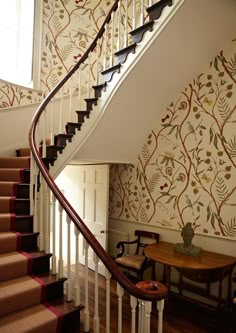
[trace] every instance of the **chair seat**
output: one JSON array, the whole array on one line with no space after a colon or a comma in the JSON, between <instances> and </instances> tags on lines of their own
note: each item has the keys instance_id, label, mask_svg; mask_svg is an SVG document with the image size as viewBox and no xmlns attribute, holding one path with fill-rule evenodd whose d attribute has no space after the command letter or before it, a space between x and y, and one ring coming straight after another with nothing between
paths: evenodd
<instances>
[{"instance_id":1,"label":"chair seat","mask_svg":"<svg viewBox=\"0 0 236 333\"><path fill-rule=\"evenodd\" d=\"M141 255L136 255L128 254L128 255L121 257L116 258L115 261L117 263L123 266L131 268L129 267L131 267L137 270L140 270L143 263L145 259L145 257Z\"/></svg>"}]
</instances>

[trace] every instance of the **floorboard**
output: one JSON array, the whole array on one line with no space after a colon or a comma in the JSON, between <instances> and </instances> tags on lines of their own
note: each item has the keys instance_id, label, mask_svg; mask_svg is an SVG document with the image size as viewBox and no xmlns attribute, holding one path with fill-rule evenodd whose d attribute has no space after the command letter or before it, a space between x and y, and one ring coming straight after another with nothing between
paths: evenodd
<instances>
[{"instance_id":1,"label":"floorboard","mask_svg":"<svg viewBox=\"0 0 236 333\"><path fill-rule=\"evenodd\" d=\"M229 320L227 316L212 311L205 307L200 306L196 303L189 302L186 300L182 300L171 294L168 298L168 302L165 307L164 314L163 333L235 333L234 331L229 329ZM105 295L106 291L105 278L99 275L99 302L100 324L100 333L105 333ZM116 282L111 278L111 322L110 333L117 333L117 305ZM130 333L130 314L129 297L125 292L123 299L123 315L122 319L123 323L123 329L122 333ZM94 293L94 272L90 270L89 273L89 307L91 320L90 321L90 333L93 333L93 327L94 301L93 297ZM81 288L81 303L84 304L84 291L82 287L84 284L84 268L81 264L80 270ZM152 318L151 333L157 332L157 313L154 307ZM83 327L83 311L81 314L81 328L72 332L75 333L84 332Z\"/></svg>"}]
</instances>

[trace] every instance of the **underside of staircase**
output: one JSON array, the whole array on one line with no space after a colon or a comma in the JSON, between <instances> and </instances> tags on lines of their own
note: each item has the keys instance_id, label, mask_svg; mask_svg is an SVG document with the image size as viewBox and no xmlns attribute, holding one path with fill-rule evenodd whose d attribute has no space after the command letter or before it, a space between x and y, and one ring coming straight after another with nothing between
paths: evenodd
<instances>
[{"instance_id":1,"label":"underside of staircase","mask_svg":"<svg viewBox=\"0 0 236 333\"><path fill-rule=\"evenodd\" d=\"M29 184L30 180L30 166L29 149L20 149L17 153L18 157L1 157L0 160L0 333L11 333L15 332L20 333L31 332L38 333L69 332L80 325L80 310L84 307L80 306L75 308L72 303L64 301L64 286L65 278L60 278L50 273L50 254L38 250L37 243L38 233L33 232L33 218L30 214Z\"/></svg>"}]
</instances>

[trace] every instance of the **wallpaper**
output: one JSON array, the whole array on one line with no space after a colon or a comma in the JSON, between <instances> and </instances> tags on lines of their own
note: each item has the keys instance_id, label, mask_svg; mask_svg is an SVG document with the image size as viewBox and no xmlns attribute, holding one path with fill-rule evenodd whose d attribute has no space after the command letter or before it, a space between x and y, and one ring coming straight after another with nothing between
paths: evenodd
<instances>
[{"instance_id":1,"label":"wallpaper","mask_svg":"<svg viewBox=\"0 0 236 333\"><path fill-rule=\"evenodd\" d=\"M113 165L111 169L110 202L110 217L130 221L143 223L177 229L182 227L187 221L193 223L195 232L228 238L236 239L236 41L235 39L228 48L217 54L204 73L199 74L182 92L177 100L171 103L163 113L161 119L157 119L157 127L151 131L138 156L135 165Z\"/></svg>"},{"instance_id":2,"label":"wallpaper","mask_svg":"<svg viewBox=\"0 0 236 333\"><path fill-rule=\"evenodd\" d=\"M113 2L108 0L43 0L42 52L41 63L41 92L30 89L21 87L0 81L0 108L23 105L39 102L65 75L75 64L86 50L97 33L105 18L106 14L111 7Z\"/></svg>"}]
</instances>

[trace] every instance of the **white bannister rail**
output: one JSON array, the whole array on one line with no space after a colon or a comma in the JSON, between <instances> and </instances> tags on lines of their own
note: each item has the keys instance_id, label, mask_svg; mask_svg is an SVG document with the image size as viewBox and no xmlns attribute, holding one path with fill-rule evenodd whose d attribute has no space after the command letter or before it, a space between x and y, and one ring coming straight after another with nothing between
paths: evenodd
<instances>
[{"instance_id":1,"label":"white bannister rail","mask_svg":"<svg viewBox=\"0 0 236 333\"><path fill-rule=\"evenodd\" d=\"M147 7L152 5L154 1L116 0L92 44L79 61L45 99L35 114L29 136L30 145L32 153L31 172L31 200L35 200L30 209L34 214L34 230L40 232L39 241L39 249L52 254L51 265L52 274L57 274L61 278L67 276L65 292L67 301L73 301L76 307L80 305L83 299L84 311L84 331L89 332L93 323L94 332L100 332L100 324L102 320L106 321L106 333L110 332L111 319L110 306L110 288L111 276L117 281L117 332L122 333L122 305L124 293L128 293L130 297L130 307L131 333L150 333L151 311L152 302L157 300L157 307L159 315L158 322L158 333L162 333L163 325L163 316L164 298L167 293L167 289L156 281L157 290L147 290L137 286L127 279L95 238L77 213L58 188L50 174L46 165L49 145L59 149L64 148L65 144L53 144L56 136L66 134L66 125L79 125L76 114L73 110L84 110L84 106L91 98L94 86L104 85L101 71L116 65L116 58L114 53L131 44L130 31L139 28L146 20L145 12ZM101 312L99 308L99 278L98 269L100 264L105 266L106 304L105 319L101 319ZM94 274L94 292L91 297L89 285L89 253L93 252ZM79 249L83 248L84 266L84 277L83 286L81 286ZM75 265L74 278L72 278L72 265ZM55 156L53 154L51 163L54 163ZM95 304L90 304L91 298ZM95 310L91 313L91 308Z\"/></svg>"}]
</instances>

